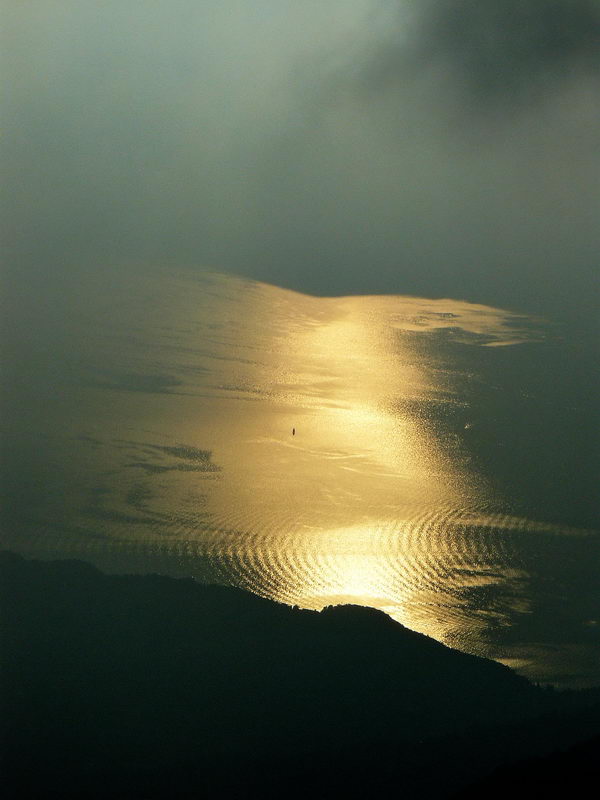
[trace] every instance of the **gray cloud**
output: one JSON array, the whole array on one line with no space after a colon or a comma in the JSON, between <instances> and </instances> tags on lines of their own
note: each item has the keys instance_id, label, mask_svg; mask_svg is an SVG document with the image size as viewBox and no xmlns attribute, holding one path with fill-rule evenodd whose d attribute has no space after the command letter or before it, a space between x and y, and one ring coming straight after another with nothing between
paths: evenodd
<instances>
[{"instance_id":1,"label":"gray cloud","mask_svg":"<svg viewBox=\"0 0 600 800\"><path fill-rule=\"evenodd\" d=\"M456 297L556 315L571 307L573 319L588 317L600 244L598 57L593 45L598 33L598 2L579 0L381 2L369 0L294 3L290 0L231 0L81 3L72 0L11 4L5 18L5 190L10 203L6 216L7 272L12 273L11 327L17 317L56 320L65 284L86 269L146 270L171 265L231 271L314 293L394 292Z\"/></svg>"},{"instance_id":2,"label":"gray cloud","mask_svg":"<svg viewBox=\"0 0 600 800\"><path fill-rule=\"evenodd\" d=\"M424 0L411 10L402 2L390 39L376 54L369 77L375 87L405 80L408 71L435 67L451 71L459 89L477 108L477 104L534 100L560 82L586 72L598 73L600 66L600 4L595 0Z\"/></svg>"}]
</instances>

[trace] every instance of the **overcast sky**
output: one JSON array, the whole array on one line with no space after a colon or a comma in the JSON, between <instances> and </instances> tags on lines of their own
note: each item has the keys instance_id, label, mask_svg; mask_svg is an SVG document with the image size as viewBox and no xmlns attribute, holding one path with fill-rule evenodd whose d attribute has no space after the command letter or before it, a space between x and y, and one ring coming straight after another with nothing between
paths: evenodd
<instances>
[{"instance_id":1,"label":"overcast sky","mask_svg":"<svg viewBox=\"0 0 600 800\"><path fill-rule=\"evenodd\" d=\"M591 312L600 246L600 2L590 0L210 0L3 0L4 148L8 267L35 284L46 278L55 284L83 267L121 266L141 270L163 265L230 271L316 294L393 292L461 298L552 315Z\"/></svg>"}]
</instances>

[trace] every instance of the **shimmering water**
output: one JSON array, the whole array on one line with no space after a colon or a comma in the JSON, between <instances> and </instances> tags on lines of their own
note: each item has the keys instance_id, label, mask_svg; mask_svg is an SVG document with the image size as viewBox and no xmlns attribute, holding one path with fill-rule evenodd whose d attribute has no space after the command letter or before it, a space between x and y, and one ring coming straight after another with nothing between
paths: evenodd
<instances>
[{"instance_id":1,"label":"shimmering water","mask_svg":"<svg viewBox=\"0 0 600 800\"><path fill-rule=\"evenodd\" d=\"M11 423L5 434L7 510L3 527L4 546L32 555L82 557L114 571L151 570L238 585L280 601L318 610L328 604L353 603L379 607L404 624L455 647L503 660L535 679L575 685L600 682L599 533L593 530L591 498L575 496L588 478L573 474L583 439L572 419L581 412L569 390L550 376L566 359L546 322L467 302L389 296L317 298L227 276L180 276L101 280L63 299L45 321L32 323L13 381Z\"/></svg>"}]
</instances>

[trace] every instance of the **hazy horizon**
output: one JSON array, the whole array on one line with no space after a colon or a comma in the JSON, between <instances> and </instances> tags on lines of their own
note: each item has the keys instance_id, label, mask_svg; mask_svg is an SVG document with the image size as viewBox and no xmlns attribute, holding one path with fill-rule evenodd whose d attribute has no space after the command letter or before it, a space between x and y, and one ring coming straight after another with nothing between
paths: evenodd
<instances>
[{"instance_id":1,"label":"hazy horizon","mask_svg":"<svg viewBox=\"0 0 600 800\"><path fill-rule=\"evenodd\" d=\"M224 271L319 295L387 293L446 296L580 321L595 312L600 163L596 142L600 128L600 57L594 45L600 30L600 7L597 1L433 0L418 3L364 0L294 3L288 0L176 2L83 4L74 0L4 4L4 146L7 289L14 278L17 309L19 287L61 286L88 265L145 271L155 264Z\"/></svg>"},{"instance_id":2,"label":"hazy horizon","mask_svg":"<svg viewBox=\"0 0 600 800\"><path fill-rule=\"evenodd\" d=\"M600 250L600 2L596 0L305 0L136 0L87 3L75 0L3 3L4 239L3 295L5 535L16 550L65 553L71 548L126 564L130 544L142 564L154 545L167 572L179 550L207 574L278 599L313 604L357 596L445 641L503 659L557 682L596 681L598 643L598 335L598 254ZM227 513L237 514L235 529L245 541L221 572ZM298 572L306 584L281 587L281 575ZM208 543L216 529L223 535L211 564Z\"/></svg>"}]
</instances>

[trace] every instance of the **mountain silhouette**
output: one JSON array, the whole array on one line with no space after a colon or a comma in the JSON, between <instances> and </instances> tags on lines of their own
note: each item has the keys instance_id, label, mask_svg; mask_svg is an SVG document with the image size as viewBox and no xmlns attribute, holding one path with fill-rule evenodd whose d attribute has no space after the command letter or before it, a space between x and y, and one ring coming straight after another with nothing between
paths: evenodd
<instances>
[{"instance_id":1,"label":"mountain silhouette","mask_svg":"<svg viewBox=\"0 0 600 800\"><path fill-rule=\"evenodd\" d=\"M5 779L10 795L166 797L222 792L248 796L314 791L355 796L375 787L411 787L423 796L442 797L510 760L541 755L600 734L600 691L560 692L535 686L502 665L456 651L406 629L376 610L353 606L330 608L318 613L280 605L235 589L158 576L113 576L77 561L37 562L6 553L0 558L2 621L2 731Z\"/></svg>"}]
</instances>

